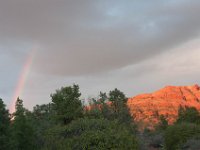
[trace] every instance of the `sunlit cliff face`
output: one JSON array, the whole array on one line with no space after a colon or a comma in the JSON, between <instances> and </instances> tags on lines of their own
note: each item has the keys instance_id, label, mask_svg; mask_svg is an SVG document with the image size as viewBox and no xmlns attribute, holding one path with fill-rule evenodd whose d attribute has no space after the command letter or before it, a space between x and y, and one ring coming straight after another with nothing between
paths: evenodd
<instances>
[{"instance_id":1,"label":"sunlit cliff face","mask_svg":"<svg viewBox=\"0 0 200 150\"><path fill-rule=\"evenodd\" d=\"M167 86L162 89L152 93L146 94L141 94L129 99L127 104L130 109L131 114L135 117L136 122L138 122L141 128L147 127L152 128L155 124L159 123L158 122L159 115L164 115L167 119L170 125L171 124L176 120L178 114L178 110L180 106L184 106L193 107L200 111L200 88L197 84L192 86Z\"/></svg>"}]
</instances>

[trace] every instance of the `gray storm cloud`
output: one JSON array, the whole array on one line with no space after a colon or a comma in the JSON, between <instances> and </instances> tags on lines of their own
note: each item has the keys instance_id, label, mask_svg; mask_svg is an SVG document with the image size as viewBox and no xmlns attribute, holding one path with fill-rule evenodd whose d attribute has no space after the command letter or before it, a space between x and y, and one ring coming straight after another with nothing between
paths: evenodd
<instances>
[{"instance_id":1,"label":"gray storm cloud","mask_svg":"<svg viewBox=\"0 0 200 150\"><path fill-rule=\"evenodd\" d=\"M141 62L163 52L180 45L185 42L191 40L199 35L200 25L200 18L199 14L200 6L200 2L196 0L190 1L150 1L118 1L114 0L108 1L104 0L100 1L86 0L87 1L77 0L8 0L0 2L0 38L2 42L25 43L35 46L39 46L33 69L38 72L48 73L66 76L76 75L79 76L85 74L92 74L114 70L122 68L132 64L136 64ZM18 50L18 54L24 53Z\"/></svg>"},{"instance_id":2,"label":"gray storm cloud","mask_svg":"<svg viewBox=\"0 0 200 150\"><path fill-rule=\"evenodd\" d=\"M37 49L33 64L27 77L25 87L20 97L25 100L25 106L30 108L36 104L47 103L50 101L49 95L57 88L75 83L79 83L84 99L89 96L98 94L99 91L108 91L116 87L122 90L129 96L145 92L151 92L160 88L166 85L188 85L196 83L200 83L199 78L200 73L199 69L200 49L199 41L200 23L200 1L198 0L138 0L30 0L0 0L0 89L0 97L4 99L9 104L20 76L19 76L27 57L33 48Z\"/></svg>"}]
</instances>

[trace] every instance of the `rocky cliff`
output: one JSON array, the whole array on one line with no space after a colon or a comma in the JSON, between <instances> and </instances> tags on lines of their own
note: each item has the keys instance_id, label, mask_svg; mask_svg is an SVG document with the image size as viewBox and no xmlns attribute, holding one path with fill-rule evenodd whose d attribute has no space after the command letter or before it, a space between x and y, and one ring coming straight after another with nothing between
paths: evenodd
<instances>
[{"instance_id":1,"label":"rocky cliff","mask_svg":"<svg viewBox=\"0 0 200 150\"><path fill-rule=\"evenodd\" d=\"M178 112L180 105L184 107L184 106L193 107L197 108L200 112L200 88L197 84L192 86L167 86L160 90L152 93L146 94L141 94L131 98L128 100L127 104L130 109L131 114L135 117L135 119L142 128L145 127L151 127L158 123L159 119L159 115L164 115L167 119L169 123L170 124L171 124L176 120Z\"/></svg>"}]
</instances>

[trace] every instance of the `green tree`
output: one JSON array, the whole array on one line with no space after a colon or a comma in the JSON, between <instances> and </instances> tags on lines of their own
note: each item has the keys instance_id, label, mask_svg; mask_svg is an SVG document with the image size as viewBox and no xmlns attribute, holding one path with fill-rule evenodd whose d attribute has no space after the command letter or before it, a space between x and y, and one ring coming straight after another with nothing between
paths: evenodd
<instances>
[{"instance_id":1,"label":"green tree","mask_svg":"<svg viewBox=\"0 0 200 150\"><path fill-rule=\"evenodd\" d=\"M56 119L58 119L61 123L66 125L67 124L71 122L71 121L80 117L81 115L82 117L83 110L82 103L80 99L81 94L79 91L79 86L74 84L73 86L63 87L61 89L57 90L56 89L56 93L52 94L51 95L53 107L55 111L55 115Z\"/></svg>"},{"instance_id":2,"label":"green tree","mask_svg":"<svg viewBox=\"0 0 200 150\"><path fill-rule=\"evenodd\" d=\"M175 150L180 149L187 140L193 138L191 137L199 136L200 134L200 127L198 125L189 123L180 123L182 124L177 124L168 127L165 133L165 144L166 150Z\"/></svg>"},{"instance_id":3,"label":"green tree","mask_svg":"<svg viewBox=\"0 0 200 150\"><path fill-rule=\"evenodd\" d=\"M193 123L199 124L200 122L200 114L196 108L194 107L186 107L184 108L180 106L178 113L178 118L176 122L176 123L180 123L184 122Z\"/></svg>"},{"instance_id":4,"label":"green tree","mask_svg":"<svg viewBox=\"0 0 200 150\"><path fill-rule=\"evenodd\" d=\"M10 119L8 110L7 110L5 105L2 100L1 98L0 101L0 150L10 149L8 148L9 146L9 133Z\"/></svg>"},{"instance_id":5,"label":"green tree","mask_svg":"<svg viewBox=\"0 0 200 150\"><path fill-rule=\"evenodd\" d=\"M123 105L126 105L127 99L124 93L119 90L116 88L114 90L109 92L109 96L108 98L111 103L111 104L113 108L116 113L119 113L120 109Z\"/></svg>"},{"instance_id":6,"label":"green tree","mask_svg":"<svg viewBox=\"0 0 200 150\"><path fill-rule=\"evenodd\" d=\"M113 89L115 90L109 92L108 100L111 102L111 108L114 113L113 114L114 119L118 119L121 123L129 124L133 123L133 119L129 111L129 108L127 106L127 100L128 100L124 93L117 89Z\"/></svg>"},{"instance_id":7,"label":"green tree","mask_svg":"<svg viewBox=\"0 0 200 150\"><path fill-rule=\"evenodd\" d=\"M156 130L163 130L167 129L168 125L169 125L167 120L165 116L164 115L160 115L162 116L159 116L159 119L160 121L156 128L158 129Z\"/></svg>"},{"instance_id":8,"label":"green tree","mask_svg":"<svg viewBox=\"0 0 200 150\"><path fill-rule=\"evenodd\" d=\"M99 100L101 103L102 104L106 103L108 101L108 97L106 93L100 92L99 96Z\"/></svg>"},{"instance_id":9,"label":"green tree","mask_svg":"<svg viewBox=\"0 0 200 150\"><path fill-rule=\"evenodd\" d=\"M35 143L35 147L38 149L42 148L44 146L45 140L45 134L46 130L54 126L55 125L55 121L52 116L53 116L53 112L54 113L52 108L52 104L43 104L41 105L36 105L31 113L28 113L28 115L30 119L30 121L34 129L35 133L36 140Z\"/></svg>"},{"instance_id":10,"label":"green tree","mask_svg":"<svg viewBox=\"0 0 200 150\"><path fill-rule=\"evenodd\" d=\"M12 123L11 130L12 132L11 137L12 141L11 142L12 150L28 150L26 149L32 150L36 148L34 148L35 144L34 131L31 123L27 115L28 111L23 107L23 102L22 100L18 98L16 102L15 108L16 110L14 114L13 113L14 119Z\"/></svg>"},{"instance_id":11,"label":"green tree","mask_svg":"<svg viewBox=\"0 0 200 150\"><path fill-rule=\"evenodd\" d=\"M90 101L89 106L86 106L85 113L86 116L90 118L105 118L109 119L111 117L111 113L110 109L111 110L108 102L108 98L106 93L100 92L99 96L97 97L99 98L91 98Z\"/></svg>"},{"instance_id":12,"label":"green tree","mask_svg":"<svg viewBox=\"0 0 200 150\"><path fill-rule=\"evenodd\" d=\"M131 133L129 131L126 126L120 125L118 121L111 121L104 119L92 119L80 118L82 119L75 120L73 121L65 127L57 127L52 130L49 131L47 135L48 140L47 141L46 145L45 150L55 150L53 149L60 150L66 149L75 150L105 150L109 149L122 150L120 149L136 150L137 148L137 141L135 136Z\"/></svg>"},{"instance_id":13,"label":"green tree","mask_svg":"<svg viewBox=\"0 0 200 150\"><path fill-rule=\"evenodd\" d=\"M93 98L92 97L89 101L89 105L85 107L84 112L84 116L87 116L89 118L102 118L104 117L102 112L103 106L105 103L102 103L99 99Z\"/></svg>"},{"instance_id":14,"label":"green tree","mask_svg":"<svg viewBox=\"0 0 200 150\"><path fill-rule=\"evenodd\" d=\"M102 118L107 119L112 121L114 120L118 120L120 123L125 124L133 130L131 131L135 131L136 127L135 123L134 125L134 120L129 111L129 109L127 106L127 99L124 93L117 89L113 89L115 90L109 92L108 97L106 93L100 92L98 99L92 99L92 102L89 107L90 109L86 111L86 115L90 118Z\"/></svg>"},{"instance_id":15,"label":"green tree","mask_svg":"<svg viewBox=\"0 0 200 150\"><path fill-rule=\"evenodd\" d=\"M65 129L66 131L66 126L59 124L53 126L50 128L46 128L48 129L44 130L44 136L43 134L44 140L44 142L42 147L41 150L71 150L67 144L66 143L66 139L64 135Z\"/></svg>"}]
</instances>

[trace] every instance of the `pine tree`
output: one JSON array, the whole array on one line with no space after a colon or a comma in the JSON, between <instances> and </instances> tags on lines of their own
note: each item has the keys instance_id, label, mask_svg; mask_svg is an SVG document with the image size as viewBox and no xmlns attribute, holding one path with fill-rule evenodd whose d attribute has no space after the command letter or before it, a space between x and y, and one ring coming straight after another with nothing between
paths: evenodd
<instances>
[{"instance_id":1,"label":"pine tree","mask_svg":"<svg viewBox=\"0 0 200 150\"><path fill-rule=\"evenodd\" d=\"M127 99L124 93L119 90L116 88L114 90L109 92L109 99L108 97L109 101L113 102L112 103L112 107L113 106L115 112L118 113L119 113L121 106L122 106L126 105Z\"/></svg>"},{"instance_id":2,"label":"pine tree","mask_svg":"<svg viewBox=\"0 0 200 150\"><path fill-rule=\"evenodd\" d=\"M9 146L9 130L10 122L9 113L7 109L4 107L6 107L1 98L0 101L0 150L10 149L8 148Z\"/></svg>"},{"instance_id":3,"label":"pine tree","mask_svg":"<svg viewBox=\"0 0 200 150\"><path fill-rule=\"evenodd\" d=\"M80 99L81 94L79 91L79 86L74 84L73 86L63 87L59 90L56 91L56 93L52 94L51 95L53 107L55 111L55 118L59 120L61 123L65 125L70 123L73 120L78 118L83 115L82 114L83 112L82 103Z\"/></svg>"},{"instance_id":4,"label":"pine tree","mask_svg":"<svg viewBox=\"0 0 200 150\"><path fill-rule=\"evenodd\" d=\"M109 92L108 100L111 102L111 107L114 112L114 118L119 120L122 123L129 124L133 123L131 122L133 121L128 108L127 105L127 99L124 93L117 89L113 89L115 90Z\"/></svg>"},{"instance_id":5,"label":"pine tree","mask_svg":"<svg viewBox=\"0 0 200 150\"><path fill-rule=\"evenodd\" d=\"M22 100L18 98L15 106L16 112L13 114L14 118L12 125L12 134L11 139L12 137L12 144L11 142L12 148L14 150L33 150L34 148L34 141L35 141L34 137L34 133L32 125L28 118L26 114L27 114L27 110L23 107L23 102Z\"/></svg>"},{"instance_id":6,"label":"pine tree","mask_svg":"<svg viewBox=\"0 0 200 150\"><path fill-rule=\"evenodd\" d=\"M193 123L200 124L200 114L196 108L194 107L186 107L184 108L180 106L178 113L178 117L176 123L180 123L184 122Z\"/></svg>"}]
</instances>

